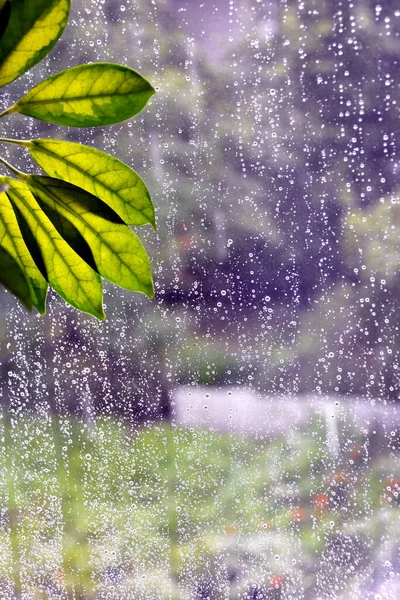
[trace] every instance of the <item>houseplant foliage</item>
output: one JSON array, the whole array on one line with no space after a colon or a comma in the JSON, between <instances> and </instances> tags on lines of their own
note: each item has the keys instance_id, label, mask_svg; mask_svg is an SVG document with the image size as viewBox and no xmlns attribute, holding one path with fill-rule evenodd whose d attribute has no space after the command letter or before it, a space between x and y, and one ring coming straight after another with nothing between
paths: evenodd
<instances>
[{"instance_id":1,"label":"houseplant foliage","mask_svg":"<svg viewBox=\"0 0 400 600\"><path fill-rule=\"evenodd\" d=\"M0 156L0 160L14 175L0 177L0 281L30 310L34 307L44 315L49 284L68 304L100 319L105 319L102 302L102 277L130 290L153 296L153 284L148 256L139 239L130 227L148 223L155 227L154 209L146 184L132 169L114 157L89 146L60 140L48 139L23 140L0 138L0 142L17 144L26 150L47 175L22 173ZM96 63L76 66L52 75L34 87L15 103L1 112L0 118L11 118L14 112L54 124L75 127L105 126L128 119L143 109L155 90L140 74L128 67L109 63ZM9 84L45 57L60 37L68 21L71 0L0 0L0 88Z\"/></svg>"}]
</instances>

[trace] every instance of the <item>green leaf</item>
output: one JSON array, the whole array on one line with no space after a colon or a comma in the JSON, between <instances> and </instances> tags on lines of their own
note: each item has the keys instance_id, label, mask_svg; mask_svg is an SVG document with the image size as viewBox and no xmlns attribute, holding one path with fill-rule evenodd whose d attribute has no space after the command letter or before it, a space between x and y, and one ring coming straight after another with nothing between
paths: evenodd
<instances>
[{"instance_id":1,"label":"green leaf","mask_svg":"<svg viewBox=\"0 0 400 600\"><path fill-rule=\"evenodd\" d=\"M92 147L70 142L48 139L38 139L30 141L18 142L29 150L30 154L43 170L52 177L64 180L85 190L101 199L109 206L129 225L142 225L149 222L155 228L155 219L153 206L148 189L141 178L129 167L117 159Z\"/></svg>"},{"instance_id":2,"label":"green leaf","mask_svg":"<svg viewBox=\"0 0 400 600\"><path fill-rule=\"evenodd\" d=\"M24 73L48 54L63 32L68 20L70 5L70 0L12 0L11 5L11 14L5 31L0 41L0 88Z\"/></svg>"},{"instance_id":3,"label":"green leaf","mask_svg":"<svg viewBox=\"0 0 400 600\"><path fill-rule=\"evenodd\" d=\"M75 251L104 277L116 284L130 290L144 293L151 298L154 294L149 259L139 239L123 222L114 211L96 197L73 185L53 178L37 176L28 176L26 182L39 203L58 231Z\"/></svg>"},{"instance_id":4,"label":"green leaf","mask_svg":"<svg viewBox=\"0 0 400 600\"><path fill-rule=\"evenodd\" d=\"M0 0L0 39L2 38L7 27L11 13L11 4L10 0Z\"/></svg>"},{"instance_id":5,"label":"green leaf","mask_svg":"<svg viewBox=\"0 0 400 600\"><path fill-rule=\"evenodd\" d=\"M16 210L19 221L23 222L20 226L31 253L35 256L40 255L40 261L36 261L39 268L43 269L43 275L50 284L64 300L79 310L86 312L102 320L105 318L102 306L102 289L100 276L83 261L80 257L66 242L60 235L41 208L25 183L6 177L1 177L0 183L6 183L10 186L7 194ZM36 243L36 248L32 247L32 239ZM27 228L31 234L28 238L26 232Z\"/></svg>"},{"instance_id":6,"label":"green leaf","mask_svg":"<svg viewBox=\"0 0 400 600\"><path fill-rule=\"evenodd\" d=\"M25 275L18 262L0 245L0 262L1 266L0 277L0 282L14 294L19 299L20 299L24 306L30 311L32 310L31 289Z\"/></svg>"},{"instance_id":7,"label":"green leaf","mask_svg":"<svg viewBox=\"0 0 400 600\"><path fill-rule=\"evenodd\" d=\"M53 75L33 88L6 112L8 113L17 112L43 121L67 126L82 127L102 126L120 122L137 114L146 104L149 99L155 92L153 88L142 76L130 68L120 65L105 63L92 64L77 66Z\"/></svg>"},{"instance_id":8,"label":"green leaf","mask_svg":"<svg viewBox=\"0 0 400 600\"><path fill-rule=\"evenodd\" d=\"M6 194L4 192L0 194L0 245L11 257L15 261L27 280L30 288L30 305L34 305L41 314L45 314L46 308L46 299L48 287L47 283L37 267L25 243L20 230L14 210ZM0 177L1 188L9 189L9 185L3 185L8 178ZM23 302L27 306L24 296L16 294ZM15 293L13 289L3 281L4 284ZM3 270L3 262L0 263ZM23 284L17 284L21 287Z\"/></svg>"}]
</instances>

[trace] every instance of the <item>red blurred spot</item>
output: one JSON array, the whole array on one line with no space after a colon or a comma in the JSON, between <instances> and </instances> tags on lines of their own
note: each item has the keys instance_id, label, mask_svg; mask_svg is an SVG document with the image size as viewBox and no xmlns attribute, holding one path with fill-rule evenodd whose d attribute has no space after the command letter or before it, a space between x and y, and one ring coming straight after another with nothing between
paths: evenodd
<instances>
[{"instance_id":1,"label":"red blurred spot","mask_svg":"<svg viewBox=\"0 0 400 600\"><path fill-rule=\"evenodd\" d=\"M269 577L268 582L269 586L273 588L280 588L283 586L284 582L284 577L283 577L280 575L273 575Z\"/></svg>"},{"instance_id":2,"label":"red blurred spot","mask_svg":"<svg viewBox=\"0 0 400 600\"><path fill-rule=\"evenodd\" d=\"M400 480L398 479L389 479L391 480L387 480L386 485L387 488L391 488L387 491L391 491L393 493L399 493L400 491Z\"/></svg>"},{"instance_id":3,"label":"red blurred spot","mask_svg":"<svg viewBox=\"0 0 400 600\"><path fill-rule=\"evenodd\" d=\"M301 507L297 507L292 510L290 516L290 521L293 523L299 523L303 521L305 519L306 515L306 511Z\"/></svg>"},{"instance_id":4,"label":"red blurred spot","mask_svg":"<svg viewBox=\"0 0 400 600\"><path fill-rule=\"evenodd\" d=\"M260 527L261 530L270 530L272 527L272 523L270 520L266 519L261 522Z\"/></svg>"},{"instance_id":5,"label":"red blurred spot","mask_svg":"<svg viewBox=\"0 0 400 600\"><path fill-rule=\"evenodd\" d=\"M237 534L237 527L233 522L232 524L228 523L224 526L224 531L225 535L229 536L233 536Z\"/></svg>"},{"instance_id":6,"label":"red blurred spot","mask_svg":"<svg viewBox=\"0 0 400 600\"><path fill-rule=\"evenodd\" d=\"M360 444L356 444L350 449L349 454L352 460L356 461L354 462L359 462L365 455L365 447Z\"/></svg>"},{"instance_id":7,"label":"red blurred spot","mask_svg":"<svg viewBox=\"0 0 400 600\"><path fill-rule=\"evenodd\" d=\"M337 471L333 476L331 481L331 485L334 486L341 486L347 484L349 480L349 476L347 472L343 471Z\"/></svg>"},{"instance_id":8,"label":"red blurred spot","mask_svg":"<svg viewBox=\"0 0 400 600\"><path fill-rule=\"evenodd\" d=\"M313 501L315 508L319 511L324 511L328 508L329 504L329 498L326 494L322 493L315 495Z\"/></svg>"}]
</instances>

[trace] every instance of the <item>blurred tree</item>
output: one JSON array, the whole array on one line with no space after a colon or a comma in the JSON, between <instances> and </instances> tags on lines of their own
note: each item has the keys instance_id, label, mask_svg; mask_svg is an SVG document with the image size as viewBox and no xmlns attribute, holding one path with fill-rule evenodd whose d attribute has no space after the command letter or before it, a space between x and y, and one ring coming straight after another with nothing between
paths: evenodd
<instances>
[{"instance_id":1,"label":"blurred tree","mask_svg":"<svg viewBox=\"0 0 400 600\"><path fill-rule=\"evenodd\" d=\"M123 339L106 324L100 335L88 323L63 318L55 335L62 345L74 348L77 361L93 362L89 376L93 405L105 408L105 393L119 411L146 418L168 413L169 390L181 382L249 384L277 393L307 391L395 396L397 388L398 307L396 230L391 211L379 208L397 200L400 21L396 1L379 5L369 0L357 0L342 6L327 1L238 2L233 5L215 1L198 4L168 0L150 8L145 2L126 3L110 2L94 6L86 0L77 10L73 27L58 60L62 66L70 61L107 60L107 47L113 46L113 61L126 62L127 47L141 73L156 72L155 83L162 89L155 106L128 129L115 126L107 137L97 131L98 141L140 167L154 196L160 227L156 241L146 240L155 270L156 303L141 301L131 305L107 292L108 311ZM66 380L79 382L70 385L72 401L76 403L83 376L64 373ZM373 228L361 233L364 217ZM79 43L83 36L90 39L90 45ZM82 140L74 130L69 138ZM394 275L382 274L390 266ZM52 126L42 126L46 136Z\"/></svg>"}]
</instances>

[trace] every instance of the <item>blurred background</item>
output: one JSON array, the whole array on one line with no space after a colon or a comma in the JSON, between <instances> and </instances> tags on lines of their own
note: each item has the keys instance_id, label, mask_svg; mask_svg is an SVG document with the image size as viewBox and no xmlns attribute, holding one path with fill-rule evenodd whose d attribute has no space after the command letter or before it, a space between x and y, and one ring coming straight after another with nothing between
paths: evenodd
<instances>
[{"instance_id":1,"label":"blurred background","mask_svg":"<svg viewBox=\"0 0 400 600\"><path fill-rule=\"evenodd\" d=\"M152 301L105 283L105 324L65 306L55 294L50 295L47 316L29 315L5 289L0 291L1 400L2 404L0 543L0 591L3 598L106 598L371 599L400 599L400 434L399 430L400 212L400 8L397 1L263 0L75 0L66 33L45 62L9 86L1 99L3 109L48 74L72 65L98 60L128 64L148 78L159 92L136 120L103 129L62 129L16 115L1 123L3 137L60 137L93 145L119 157L146 179L156 208L158 230L139 229L153 264L156 298ZM22 169L36 170L20 148L5 148L5 157Z\"/></svg>"}]
</instances>

